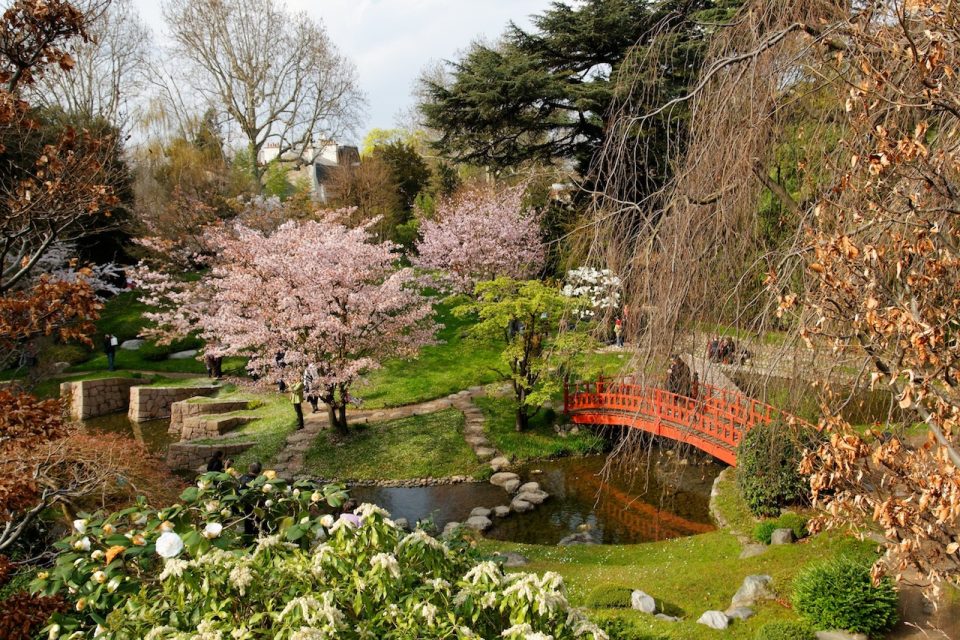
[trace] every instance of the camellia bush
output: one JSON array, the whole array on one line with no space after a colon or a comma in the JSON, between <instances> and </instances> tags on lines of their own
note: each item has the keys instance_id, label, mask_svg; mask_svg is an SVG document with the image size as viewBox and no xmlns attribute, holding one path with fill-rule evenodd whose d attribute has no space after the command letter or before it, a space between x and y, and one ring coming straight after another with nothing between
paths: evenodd
<instances>
[{"instance_id":1,"label":"camellia bush","mask_svg":"<svg viewBox=\"0 0 960 640\"><path fill-rule=\"evenodd\" d=\"M354 513L337 516L322 512L340 504L346 495L334 484L318 489L306 482L286 483L268 471L242 488L232 473L207 473L182 494L180 503L158 511L143 504L103 517L92 516L75 521L73 535L57 544L62 551L53 570L39 574L31 587L40 594L66 597L70 611L55 614L46 630L49 638L246 640L265 637L283 640L402 638L606 639L607 635L568 605L559 575L504 574L499 564L484 559L462 538L444 542L419 529L409 533L397 526L381 508L364 503Z\"/></svg>"}]
</instances>

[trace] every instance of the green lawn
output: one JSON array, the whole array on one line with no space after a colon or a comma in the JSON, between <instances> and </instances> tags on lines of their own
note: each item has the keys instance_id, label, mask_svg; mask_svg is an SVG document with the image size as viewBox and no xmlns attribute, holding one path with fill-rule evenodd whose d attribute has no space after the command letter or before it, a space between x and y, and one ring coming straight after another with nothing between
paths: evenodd
<instances>
[{"instance_id":1,"label":"green lawn","mask_svg":"<svg viewBox=\"0 0 960 640\"><path fill-rule=\"evenodd\" d=\"M295 414L286 394L272 393L252 393L228 388L218 394L217 399L246 399L254 403L255 409L238 413L257 418L231 432L228 438L224 439L196 441L200 443L212 442L225 443L247 441L254 441L254 446L236 457L234 463L235 468L242 470L251 462L259 461L266 466L284 446L287 436L295 430L296 424Z\"/></svg>"},{"instance_id":2,"label":"green lawn","mask_svg":"<svg viewBox=\"0 0 960 640\"><path fill-rule=\"evenodd\" d=\"M354 386L352 393L363 399L365 408L393 407L422 402L445 396L472 386L485 385L499 380L503 377L493 369L499 366L499 355L503 347L497 343L482 343L465 337L464 330L469 324L469 320L455 317L450 310L456 304L442 303L436 306L436 320L445 326L436 336L440 344L424 348L419 357L413 360L391 360L386 362L382 368L371 373L363 384Z\"/></svg>"},{"instance_id":3,"label":"green lawn","mask_svg":"<svg viewBox=\"0 0 960 640\"><path fill-rule=\"evenodd\" d=\"M762 555L740 561L741 545L729 529L695 536L635 545L549 547L488 541L481 544L486 551L516 551L529 558L530 564L520 570L538 572L555 571L564 577L570 600L574 605L587 607L590 615L597 619L620 619L636 633L626 638L692 640L711 639L720 637L738 640L753 640L760 626L770 621L797 619L792 610L773 600L756 606L756 616L747 621L736 621L725 631L720 632L696 623L696 619L706 610L725 610L745 576L755 574L771 574L778 596L789 598L793 577L807 564L843 554L873 557L874 544L861 542L840 532L821 534L796 544L771 547ZM655 598L664 610L684 618L680 623L665 622L629 608L629 601L619 603L626 608L590 607L593 591L617 586L643 590ZM743 527L752 520L737 493L731 473L730 481L720 484L720 501L725 517L736 526Z\"/></svg>"},{"instance_id":4,"label":"green lawn","mask_svg":"<svg viewBox=\"0 0 960 640\"><path fill-rule=\"evenodd\" d=\"M497 450L515 461L573 455L602 451L604 447L604 440L588 429L584 429L576 436L561 437L555 433L553 426L556 416L553 410L542 410L533 419L528 430L519 433L515 431L515 405L512 397L476 397L475 402L484 412L486 419L485 430L491 442Z\"/></svg>"},{"instance_id":5,"label":"green lawn","mask_svg":"<svg viewBox=\"0 0 960 640\"><path fill-rule=\"evenodd\" d=\"M370 425L352 427L350 435L344 438L329 430L322 431L307 454L305 471L317 477L345 480L409 479L431 477L437 478L458 475L481 476L488 468L479 462L463 438L464 415L455 409L448 409L440 412Z\"/></svg>"}]
</instances>

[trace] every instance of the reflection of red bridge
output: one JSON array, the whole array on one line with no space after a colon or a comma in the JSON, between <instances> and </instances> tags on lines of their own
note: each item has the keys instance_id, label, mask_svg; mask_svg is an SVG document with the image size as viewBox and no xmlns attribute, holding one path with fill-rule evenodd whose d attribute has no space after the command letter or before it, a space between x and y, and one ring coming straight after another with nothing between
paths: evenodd
<instances>
[{"instance_id":1,"label":"reflection of red bridge","mask_svg":"<svg viewBox=\"0 0 960 640\"><path fill-rule=\"evenodd\" d=\"M583 486L587 486L596 493L602 491L610 497L599 500L596 507L597 512L601 513L622 524L634 532L640 532L644 540L655 541L704 533L715 529L711 524L692 521L667 511L663 511L605 482L596 474L586 474L581 478Z\"/></svg>"},{"instance_id":2,"label":"reflection of red bridge","mask_svg":"<svg viewBox=\"0 0 960 640\"><path fill-rule=\"evenodd\" d=\"M731 465L736 466L736 451L743 434L756 424L766 424L777 418L792 421L797 419L769 405L734 391L701 385L697 399L677 395L662 389L638 385L629 380L615 381L602 379L595 382L567 384L564 395L564 409L576 424L619 425L639 429L658 436L689 444Z\"/></svg>"}]
</instances>

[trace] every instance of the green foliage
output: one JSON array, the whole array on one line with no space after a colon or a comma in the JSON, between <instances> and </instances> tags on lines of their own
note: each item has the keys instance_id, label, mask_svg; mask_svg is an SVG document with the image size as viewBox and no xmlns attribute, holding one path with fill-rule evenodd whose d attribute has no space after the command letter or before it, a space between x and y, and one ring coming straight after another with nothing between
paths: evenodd
<instances>
[{"instance_id":1,"label":"green foliage","mask_svg":"<svg viewBox=\"0 0 960 640\"><path fill-rule=\"evenodd\" d=\"M605 446L605 440L590 429L582 428L578 434L565 437L558 435L553 428L557 417L553 410L545 410L532 417L526 430L520 433L515 430L515 404L507 397L481 397L474 400L475 404L482 409L486 418L485 430L488 437L496 449L515 462L558 457L568 455L580 455L602 452Z\"/></svg>"},{"instance_id":2,"label":"green foliage","mask_svg":"<svg viewBox=\"0 0 960 640\"><path fill-rule=\"evenodd\" d=\"M784 621L769 622L759 629L754 640L815 640L815 632L812 627L802 622Z\"/></svg>"},{"instance_id":3,"label":"green foliage","mask_svg":"<svg viewBox=\"0 0 960 640\"><path fill-rule=\"evenodd\" d=\"M323 430L306 455L305 471L316 477L356 480L406 479L478 474L484 468L463 438L464 415L454 408L438 412L369 425L355 426L347 437Z\"/></svg>"},{"instance_id":4,"label":"green foliage","mask_svg":"<svg viewBox=\"0 0 960 640\"><path fill-rule=\"evenodd\" d=\"M243 484L230 473L207 473L182 493L179 504L157 510L143 503L107 516L80 516L71 535L57 544L60 553L52 570L39 573L30 586L38 593L63 595L71 604L67 612L55 615L44 636L98 637L107 640L138 638L236 637L248 640L330 638L414 638L435 639L459 637L512 638L549 635L557 640L598 640L603 634L565 600L562 580L555 574L504 574L496 563L484 560L459 536L440 542L420 529L408 534L391 521L387 512L369 503L340 518L325 512L342 504L347 495L338 486L317 487L308 481L289 484L269 471Z\"/></svg>"},{"instance_id":5,"label":"green foliage","mask_svg":"<svg viewBox=\"0 0 960 640\"><path fill-rule=\"evenodd\" d=\"M652 3L647 0L593 0L575 4L555 1L542 13L532 17L535 29L527 32L512 23L494 46L474 45L460 60L452 63L443 79L423 79L426 101L420 106L428 127L442 132L437 147L448 156L463 162L500 168L512 168L532 161L550 164L558 160L575 160L582 175L605 136L605 121L613 102L618 73L633 51L638 57L658 38L673 36L676 41L669 50L676 51L659 77L662 92L650 91L653 100L672 97L685 91L694 78L705 47L704 27L696 21L703 16L715 22L727 19L738 2L722 1L688 3L675 1ZM650 148L665 148L668 135L675 134L664 127L653 132L643 144ZM638 172L646 171L644 164L638 164ZM661 28L668 23L672 31Z\"/></svg>"},{"instance_id":6,"label":"green foliage","mask_svg":"<svg viewBox=\"0 0 960 640\"><path fill-rule=\"evenodd\" d=\"M408 212L412 210L415 200L419 193L427 187L430 181L432 173L429 167L413 145L402 141L394 141L373 147L372 157L377 158L385 163L390 170L399 195L402 207Z\"/></svg>"},{"instance_id":7,"label":"green foliage","mask_svg":"<svg viewBox=\"0 0 960 640\"><path fill-rule=\"evenodd\" d=\"M610 640L662 640L665 636L657 635L653 635L641 628L640 625L630 620L619 618L606 618L598 621L599 627L606 633Z\"/></svg>"},{"instance_id":8,"label":"green foliage","mask_svg":"<svg viewBox=\"0 0 960 640\"><path fill-rule=\"evenodd\" d=\"M80 363L86 360L88 356L87 350L82 346L75 344L58 344L54 343L46 346L43 350L42 357L45 361L53 363L60 362L66 362L72 365Z\"/></svg>"},{"instance_id":9,"label":"green foliage","mask_svg":"<svg viewBox=\"0 0 960 640\"><path fill-rule=\"evenodd\" d=\"M416 359L398 359L385 362L382 368L370 373L362 383L351 391L363 399L363 408L395 407L439 398L473 386L485 385L502 379L502 375L492 368L499 356L502 346L497 340L469 340L466 334L473 319L456 317L452 312L452 307L463 302L463 298L449 300L435 306L436 314L435 319L442 327L437 336L438 344L423 348Z\"/></svg>"},{"instance_id":10,"label":"green foliage","mask_svg":"<svg viewBox=\"0 0 960 640\"><path fill-rule=\"evenodd\" d=\"M281 199L285 199L295 192L295 187L291 184L288 178L289 170L278 161L272 161L266 166L263 178L263 194L268 197L273 196Z\"/></svg>"},{"instance_id":11,"label":"green foliage","mask_svg":"<svg viewBox=\"0 0 960 640\"><path fill-rule=\"evenodd\" d=\"M765 521L758 523L753 530L753 535L754 539L765 544L770 544L774 530L778 528L776 522L771 520L765 520Z\"/></svg>"},{"instance_id":12,"label":"green foliage","mask_svg":"<svg viewBox=\"0 0 960 640\"><path fill-rule=\"evenodd\" d=\"M753 513L758 516L773 516L778 514L781 508L807 500L809 495L807 479L798 471L803 449L815 443L818 436L816 430L776 422L765 425L757 425L745 434L738 448L737 459L738 463L737 476L739 490Z\"/></svg>"},{"instance_id":13,"label":"green foliage","mask_svg":"<svg viewBox=\"0 0 960 640\"><path fill-rule=\"evenodd\" d=\"M897 606L898 602L897 594L891 581L885 577L876 587L872 584L869 563L849 557L842 557L835 560L815 565L801 572L793 582L792 603L797 611L819 629L839 629L871 635L882 633L893 626L898 620Z\"/></svg>"},{"instance_id":14,"label":"green foliage","mask_svg":"<svg viewBox=\"0 0 960 640\"><path fill-rule=\"evenodd\" d=\"M766 520L758 524L754 529L753 534L755 539L766 544L770 544L773 531L777 529L791 529L795 538L800 539L806 536L808 532L806 527L808 519L800 514L792 513L785 513L775 520Z\"/></svg>"},{"instance_id":15,"label":"green foliage","mask_svg":"<svg viewBox=\"0 0 960 640\"><path fill-rule=\"evenodd\" d=\"M477 283L475 291L475 300L457 307L453 312L460 317L477 317L477 322L469 330L470 336L483 341L502 339L506 344L499 360L513 384L517 403L516 429L525 430L530 417L540 406L563 388L563 375L582 365L585 354L593 350L595 342L583 325L576 325L577 311L583 303L580 299L563 296L558 288L536 280L520 281L502 277L495 280Z\"/></svg>"},{"instance_id":16,"label":"green foliage","mask_svg":"<svg viewBox=\"0 0 960 640\"><path fill-rule=\"evenodd\" d=\"M604 584L596 587L586 596L586 606L593 608L626 608L631 607L631 596L633 589L624 585L616 584Z\"/></svg>"}]
</instances>

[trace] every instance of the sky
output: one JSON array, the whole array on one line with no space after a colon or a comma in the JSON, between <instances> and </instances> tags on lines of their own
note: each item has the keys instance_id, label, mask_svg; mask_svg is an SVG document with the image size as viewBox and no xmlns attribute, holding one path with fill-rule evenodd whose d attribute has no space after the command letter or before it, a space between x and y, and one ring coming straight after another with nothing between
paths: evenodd
<instances>
[{"instance_id":1,"label":"sky","mask_svg":"<svg viewBox=\"0 0 960 640\"><path fill-rule=\"evenodd\" d=\"M453 59L474 40L495 40L512 20L522 27L530 26L529 15L541 12L550 4L550 0L283 0L291 10L307 12L324 23L332 41L356 66L359 83L368 101L367 116L359 128L361 135L373 128L391 128L396 126L397 115L412 106L412 90L421 70L433 61ZM158 43L164 43L162 14L159 0L132 0L144 22L155 30Z\"/></svg>"}]
</instances>

